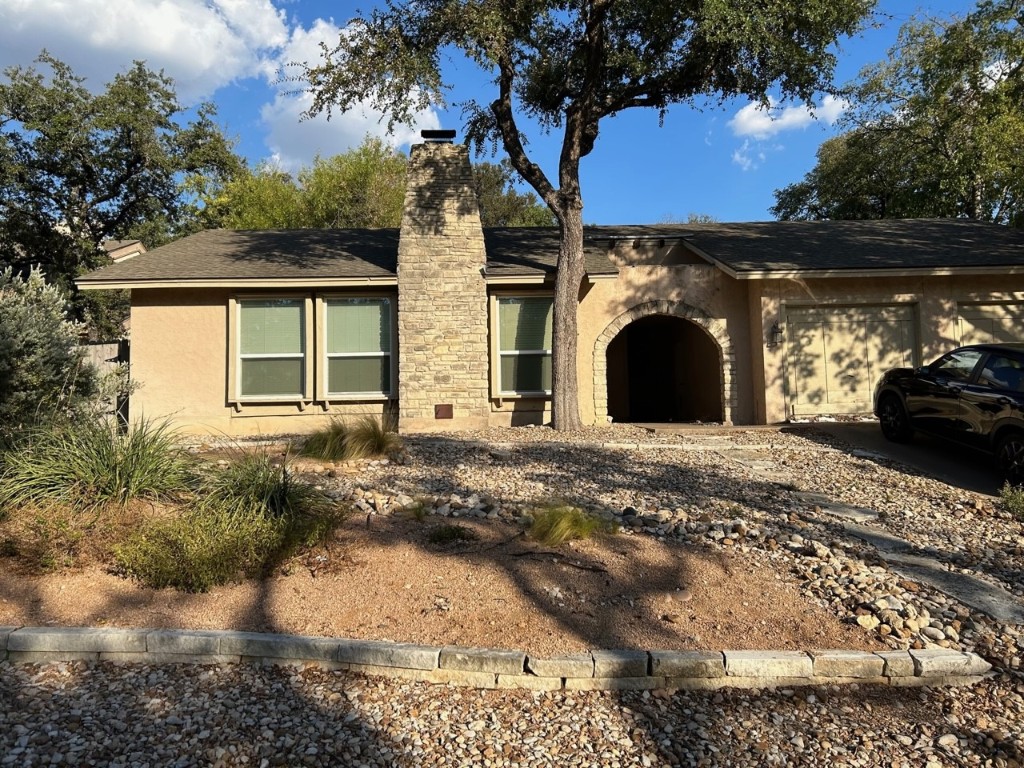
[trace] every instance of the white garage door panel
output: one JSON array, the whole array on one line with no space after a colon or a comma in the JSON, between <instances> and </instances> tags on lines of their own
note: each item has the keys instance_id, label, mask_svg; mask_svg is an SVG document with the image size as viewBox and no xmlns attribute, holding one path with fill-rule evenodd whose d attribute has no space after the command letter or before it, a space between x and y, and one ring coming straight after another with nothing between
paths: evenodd
<instances>
[{"instance_id":1,"label":"white garage door panel","mask_svg":"<svg viewBox=\"0 0 1024 768\"><path fill-rule=\"evenodd\" d=\"M960 344L1020 342L1024 340L1024 304L973 304L975 305L960 305L959 324Z\"/></svg>"},{"instance_id":2,"label":"white garage door panel","mask_svg":"<svg viewBox=\"0 0 1024 768\"><path fill-rule=\"evenodd\" d=\"M913 365L916 336L913 308L906 306L871 306L848 307L801 307L789 309L787 313L787 355L788 407L793 415L854 413L870 411L873 389L878 377L888 368Z\"/></svg>"}]
</instances>

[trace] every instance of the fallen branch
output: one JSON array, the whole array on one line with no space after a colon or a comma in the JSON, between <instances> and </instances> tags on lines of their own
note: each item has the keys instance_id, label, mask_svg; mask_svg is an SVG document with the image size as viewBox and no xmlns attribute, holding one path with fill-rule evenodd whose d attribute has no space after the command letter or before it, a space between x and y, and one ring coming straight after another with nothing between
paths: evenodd
<instances>
[{"instance_id":1,"label":"fallen branch","mask_svg":"<svg viewBox=\"0 0 1024 768\"><path fill-rule=\"evenodd\" d=\"M556 552L550 551L543 551L532 550L516 553L509 553L511 557L525 557L550 558L560 564L583 570L602 573L608 573L608 569L601 565L595 565L568 560Z\"/></svg>"}]
</instances>

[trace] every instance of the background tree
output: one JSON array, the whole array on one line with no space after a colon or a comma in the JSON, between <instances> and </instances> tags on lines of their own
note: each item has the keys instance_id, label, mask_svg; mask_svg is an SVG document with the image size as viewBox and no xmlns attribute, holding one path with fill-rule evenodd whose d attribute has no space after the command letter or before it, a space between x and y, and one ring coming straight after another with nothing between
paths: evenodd
<instances>
[{"instance_id":1,"label":"background tree","mask_svg":"<svg viewBox=\"0 0 1024 768\"><path fill-rule=\"evenodd\" d=\"M904 26L887 60L866 68L846 90L852 106L841 121L847 132L822 144L816 165L802 181L776 191L772 214L780 218L846 219L851 218L962 217L1005 223L1017 222L1024 211L1024 106L1021 71L1024 61L1021 0L982 2L975 11L964 18L947 21L914 20Z\"/></svg>"},{"instance_id":2,"label":"background tree","mask_svg":"<svg viewBox=\"0 0 1024 768\"><path fill-rule=\"evenodd\" d=\"M294 177L272 166L264 165L240 174L206 197L206 206L202 214L206 226L220 226L233 229L324 228L375 228L398 227L401 223L408 158L376 138L368 137L360 147L326 159L317 157L311 166L301 169ZM515 172L507 162L502 164L478 163L473 169L482 212L483 226L550 226L555 222L546 206L541 205L533 194L518 192L515 187Z\"/></svg>"},{"instance_id":3,"label":"background tree","mask_svg":"<svg viewBox=\"0 0 1024 768\"><path fill-rule=\"evenodd\" d=\"M514 185L519 176L506 158L497 163L476 163L473 168L476 189L481 209L481 222L484 227L547 227L554 226L556 221L549 208L538 201L537 197L529 192L519 193Z\"/></svg>"},{"instance_id":4,"label":"background tree","mask_svg":"<svg viewBox=\"0 0 1024 768\"><path fill-rule=\"evenodd\" d=\"M835 63L831 48L838 35L852 33L874 0L708 0L701 2L666 0L390 0L385 7L351 21L334 46L322 45L323 62L304 66L303 76L314 99L308 115L347 109L364 102L390 116L393 122L409 122L416 110L444 101L441 59L457 48L472 63L494 76L490 99L464 101L469 140L479 145L501 143L514 168L553 212L561 233L553 322L553 425L560 430L580 427L576 365L578 297L584 274L582 194L579 162L593 151L602 120L630 108L651 107L664 111L670 104L708 97L746 96L767 103L770 89L807 101L828 84ZM524 117L537 122L542 130L562 132L556 177L550 178L529 155L519 121Z\"/></svg>"},{"instance_id":5,"label":"background tree","mask_svg":"<svg viewBox=\"0 0 1024 768\"><path fill-rule=\"evenodd\" d=\"M0 82L0 268L12 267L16 273L27 274L32 265L39 265L54 284L73 290L73 278L105 263L104 240L130 238L137 227L163 221L169 237L174 235L174 223L186 219L193 201L185 194L188 175L203 174L209 178L226 178L243 165L213 120L214 110L210 105L200 106L193 121L183 125L177 122L184 110L176 98L171 79L151 71L140 61L112 80L101 94L91 94L67 65L43 51L37 62L49 69L49 77L33 68L7 67ZM87 315L88 302L75 293L72 304L79 320Z\"/></svg>"}]
</instances>

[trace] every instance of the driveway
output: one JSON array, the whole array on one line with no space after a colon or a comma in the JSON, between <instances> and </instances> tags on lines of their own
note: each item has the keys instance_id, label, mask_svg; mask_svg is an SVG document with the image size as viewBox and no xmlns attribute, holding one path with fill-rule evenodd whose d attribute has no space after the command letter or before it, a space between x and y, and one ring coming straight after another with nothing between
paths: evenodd
<instances>
[{"instance_id":1,"label":"driveway","mask_svg":"<svg viewBox=\"0 0 1024 768\"><path fill-rule=\"evenodd\" d=\"M975 492L994 496L999 494L1001 481L990 457L935 438L917 434L911 442L906 444L892 443L884 438L877 423L872 421L848 423L826 422L813 424L814 428L843 441L858 449L882 456L901 463L953 486Z\"/></svg>"}]
</instances>

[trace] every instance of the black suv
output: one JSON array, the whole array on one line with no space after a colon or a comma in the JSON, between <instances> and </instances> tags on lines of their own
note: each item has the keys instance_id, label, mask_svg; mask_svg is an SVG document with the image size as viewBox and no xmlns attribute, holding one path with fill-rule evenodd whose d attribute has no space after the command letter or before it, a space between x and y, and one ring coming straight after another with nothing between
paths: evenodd
<instances>
[{"instance_id":1,"label":"black suv","mask_svg":"<svg viewBox=\"0 0 1024 768\"><path fill-rule=\"evenodd\" d=\"M953 440L964 445L994 454L998 468L1008 482L1014 485L1024 484L1024 343L970 345L955 349L928 365L916 369L900 368L887 371L876 386L874 397L874 410L886 439L897 442L907 442L916 430Z\"/></svg>"}]
</instances>

